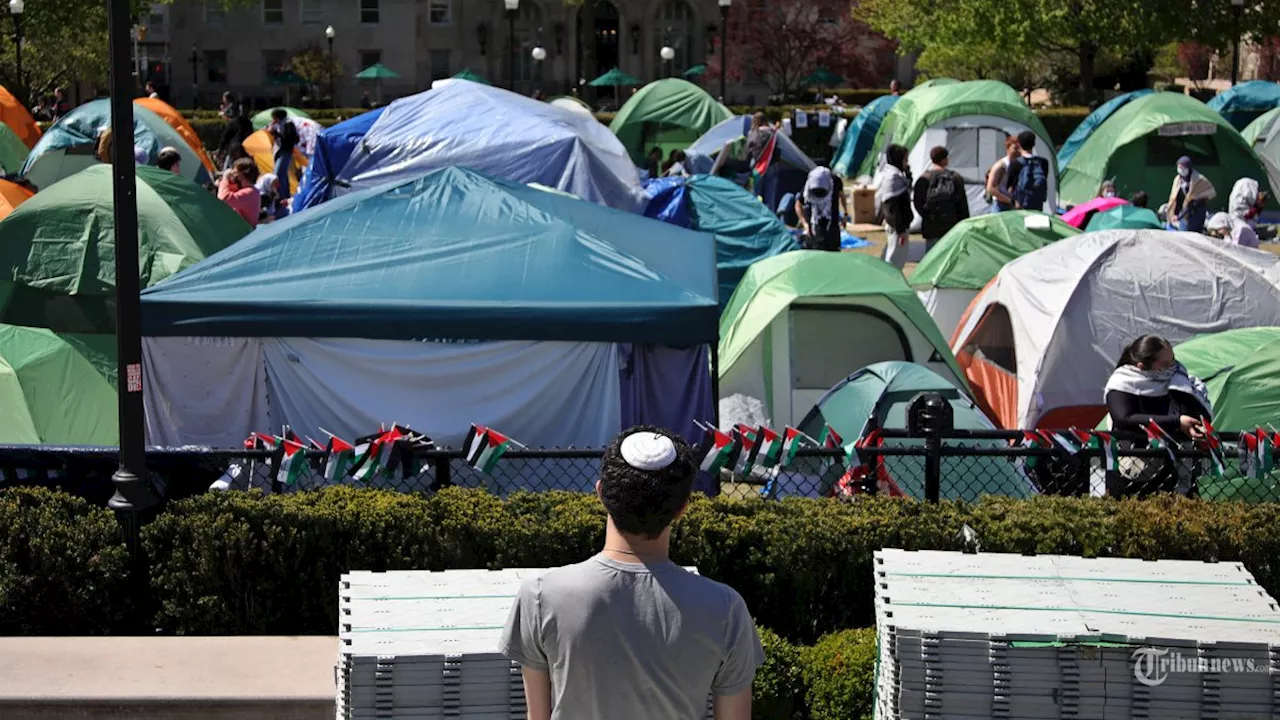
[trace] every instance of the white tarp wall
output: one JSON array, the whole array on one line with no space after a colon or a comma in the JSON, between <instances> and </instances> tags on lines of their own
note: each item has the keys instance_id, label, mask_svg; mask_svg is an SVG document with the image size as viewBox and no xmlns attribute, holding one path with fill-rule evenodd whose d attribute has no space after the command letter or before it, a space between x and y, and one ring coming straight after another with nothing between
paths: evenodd
<instances>
[{"instance_id":1,"label":"white tarp wall","mask_svg":"<svg viewBox=\"0 0 1280 720\"><path fill-rule=\"evenodd\" d=\"M949 341L968 307L980 291L963 288L951 288L933 287L923 291L917 291L917 295L945 338Z\"/></svg>"},{"instance_id":2,"label":"white tarp wall","mask_svg":"<svg viewBox=\"0 0 1280 720\"><path fill-rule=\"evenodd\" d=\"M150 444L177 446L187 444L237 448L251 432L276 433L287 423L298 435L326 440L322 427L349 441L374 430L382 423L400 423L428 435L440 446L460 447L471 423L489 426L530 447L603 447L620 431L621 411L618 349L613 343L517 342L450 343L353 339L148 337L143 339L147 435Z\"/></svg>"}]
</instances>

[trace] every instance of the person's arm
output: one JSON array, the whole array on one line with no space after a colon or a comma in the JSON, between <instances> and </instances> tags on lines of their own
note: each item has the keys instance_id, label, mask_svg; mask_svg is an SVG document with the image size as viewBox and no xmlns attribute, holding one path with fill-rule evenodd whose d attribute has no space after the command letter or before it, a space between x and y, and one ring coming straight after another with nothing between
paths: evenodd
<instances>
[{"instance_id":1,"label":"person's arm","mask_svg":"<svg viewBox=\"0 0 1280 720\"><path fill-rule=\"evenodd\" d=\"M528 720L550 720L552 709L552 691L550 677L547 671L522 666L522 673L526 702ZM744 718L750 718L748 704L748 713ZM748 692L748 703L750 698Z\"/></svg>"},{"instance_id":2,"label":"person's arm","mask_svg":"<svg viewBox=\"0 0 1280 720\"><path fill-rule=\"evenodd\" d=\"M1169 434L1181 432L1181 415L1173 414L1157 415L1139 412L1139 397L1132 394L1116 390L1111 390L1106 395L1106 401L1113 428L1120 429L1140 429L1149 423L1154 422Z\"/></svg>"},{"instance_id":3,"label":"person's arm","mask_svg":"<svg viewBox=\"0 0 1280 720\"><path fill-rule=\"evenodd\" d=\"M809 234L809 225L804 211L803 204L801 197L798 195L796 199L794 208L804 233Z\"/></svg>"},{"instance_id":4,"label":"person's arm","mask_svg":"<svg viewBox=\"0 0 1280 720\"><path fill-rule=\"evenodd\" d=\"M988 179L986 189L987 193L1003 205L1011 205L1012 201L1010 197L1004 190L1004 183L1007 172L1007 165L1002 161L997 161L992 167L988 175Z\"/></svg>"},{"instance_id":5,"label":"person's arm","mask_svg":"<svg viewBox=\"0 0 1280 720\"><path fill-rule=\"evenodd\" d=\"M729 606L726 613L725 642L725 655L712 683L714 714L715 720L749 720L751 716L751 695L756 672L764 661L764 652L752 618L744 600L736 591L726 588L729 594Z\"/></svg>"},{"instance_id":6,"label":"person's arm","mask_svg":"<svg viewBox=\"0 0 1280 720\"><path fill-rule=\"evenodd\" d=\"M716 696L713 701L714 709L714 720L750 720L752 704L752 689L749 687L735 695L723 696ZM531 710L530 720L533 718Z\"/></svg>"},{"instance_id":7,"label":"person's arm","mask_svg":"<svg viewBox=\"0 0 1280 720\"><path fill-rule=\"evenodd\" d=\"M916 210L922 217L925 215L925 208L928 190L928 176L923 174L917 179L913 189L912 196L913 203Z\"/></svg>"}]
</instances>

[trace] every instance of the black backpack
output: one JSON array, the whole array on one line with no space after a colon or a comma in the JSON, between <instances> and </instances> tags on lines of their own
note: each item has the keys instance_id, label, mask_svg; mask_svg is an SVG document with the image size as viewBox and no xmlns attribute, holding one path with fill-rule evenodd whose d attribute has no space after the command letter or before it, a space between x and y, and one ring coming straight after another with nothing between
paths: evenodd
<instances>
[{"instance_id":1,"label":"black backpack","mask_svg":"<svg viewBox=\"0 0 1280 720\"><path fill-rule=\"evenodd\" d=\"M300 140L297 129L293 122L286 120L283 123L283 136L281 139L281 146L290 149L296 147Z\"/></svg>"},{"instance_id":2,"label":"black backpack","mask_svg":"<svg viewBox=\"0 0 1280 720\"><path fill-rule=\"evenodd\" d=\"M1034 210L1042 210L1047 199L1049 165L1046 159L1034 156L1028 158L1024 158L1012 194L1018 208Z\"/></svg>"},{"instance_id":3,"label":"black backpack","mask_svg":"<svg viewBox=\"0 0 1280 720\"><path fill-rule=\"evenodd\" d=\"M927 187L924 210L926 216L941 221L947 221L958 220L957 202L956 198L963 194L963 187L957 182L959 178L955 173L948 171L941 171L933 174Z\"/></svg>"}]
</instances>

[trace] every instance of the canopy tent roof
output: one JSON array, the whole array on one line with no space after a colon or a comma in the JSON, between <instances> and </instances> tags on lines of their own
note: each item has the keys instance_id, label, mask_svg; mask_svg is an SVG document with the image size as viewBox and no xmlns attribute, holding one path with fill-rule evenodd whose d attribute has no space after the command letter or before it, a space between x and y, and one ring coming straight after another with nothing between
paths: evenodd
<instances>
[{"instance_id":1,"label":"canopy tent roof","mask_svg":"<svg viewBox=\"0 0 1280 720\"><path fill-rule=\"evenodd\" d=\"M1150 89L1143 89L1137 91L1121 94L1102 104L1088 115L1076 128L1058 151L1057 159L1059 168L1065 168L1093 132L1104 122L1123 106L1134 100L1154 92Z\"/></svg>"},{"instance_id":2,"label":"canopy tent roof","mask_svg":"<svg viewBox=\"0 0 1280 720\"><path fill-rule=\"evenodd\" d=\"M109 336L59 336L46 329L0 324L0 443L43 444L117 445L119 441L117 399L113 374L107 370L114 362L114 338Z\"/></svg>"},{"instance_id":3,"label":"canopy tent roof","mask_svg":"<svg viewBox=\"0 0 1280 720\"><path fill-rule=\"evenodd\" d=\"M1125 204L1095 214L1085 228L1087 232L1122 229L1143 229L1162 230L1165 226L1159 219L1155 212L1147 208L1140 208Z\"/></svg>"},{"instance_id":4,"label":"canopy tent roof","mask_svg":"<svg viewBox=\"0 0 1280 720\"><path fill-rule=\"evenodd\" d=\"M1118 110L1087 139L1068 166L1062 169L1060 203L1080 203L1095 198L1103 180L1114 179L1119 195L1126 196L1140 189L1148 192L1156 203L1163 202L1172 183L1174 164L1181 155L1193 156L1199 170L1214 184L1223 204L1234 182L1241 177L1262 178L1266 176L1255 155L1241 136L1225 119L1194 98L1172 92L1157 92L1134 99Z\"/></svg>"},{"instance_id":5,"label":"canopy tent roof","mask_svg":"<svg viewBox=\"0 0 1280 720\"><path fill-rule=\"evenodd\" d=\"M582 199L629 211L638 211L644 203L637 171L617 138L594 118L571 112L498 88L462 81L455 81L432 90L397 100L384 109L337 176L337 184L360 190L384 184L410 181L430 171L450 166L464 167L520 183L535 183L573 194Z\"/></svg>"},{"instance_id":6,"label":"canopy tent roof","mask_svg":"<svg viewBox=\"0 0 1280 720\"><path fill-rule=\"evenodd\" d=\"M683 149L717 124L732 117L732 113L702 88L683 79L669 78L650 83L639 90L619 110L609 128L617 136L636 164L640 164L650 147L655 146Z\"/></svg>"},{"instance_id":7,"label":"canopy tent roof","mask_svg":"<svg viewBox=\"0 0 1280 720\"><path fill-rule=\"evenodd\" d=\"M720 122L710 129L689 146L687 152L714 158L721 152L726 144L744 140L750 130L751 116L742 115L729 118ZM795 167L808 171L816 167L816 163L810 158L784 133L776 133L777 142L775 147L779 158L784 162Z\"/></svg>"},{"instance_id":8,"label":"canopy tent roof","mask_svg":"<svg viewBox=\"0 0 1280 720\"><path fill-rule=\"evenodd\" d=\"M368 80L397 79L402 76L379 62L372 65L366 68L355 75L356 79Z\"/></svg>"},{"instance_id":9,"label":"canopy tent roof","mask_svg":"<svg viewBox=\"0 0 1280 720\"><path fill-rule=\"evenodd\" d=\"M858 114L850 122L832 165L832 170L846 177L860 169L866 156L871 150L880 127L884 119L899 99L899 96L887 95L877 98L863 107Z\"/></svg>"},{"instance_id":10,"label":"canopy tent roof","mask_svg":"<svg viewBox=\"0 0 1280 720\"><path fill-rule=\"evenodd\" d=\"M42 190L98 161L93 157L100 133L111 126L110 100L98 99L77 107L48 129L33 148L22 169L22 175ZM210 175L199 158L183 137L161 117L145 107L134 106L134 145L142 148L148 153L149 163L154 163L161 149L167 146L175 148L182 157L182 176L202 184L210 180Z\"/></svg>"},{"instance_id":11,"label":"canopy tent roof","mask_svg":"<svg viewBox=\"0 0 1280 720\"><path fill-rule=\"evenodd\" d=\"M615 67L598 77L590 81L588 85L594 87L633 86L643 84L643 81L628 74Z\"/></svg>"},{"instance_id":12,"label":"canopy tent roof","mask_svg":"<svg viewBox=\"0 0 1280 720\"><path fill-rule=\"evenodd\" d=\"M0 322L51 328L60 332L113 333L115 325L114 203L111 166L95 165L34 195L0 223L0 303ZM141 165L136 172L140 265L142 287L150 286L234 243L250 231L249 225L233 210L199 186L168 171Z\"/></svg>"},{"instance_id":13,"label":"canopy tent roof","mask_svg":"<svg viewBox=\"0 0 1280 720\"><path fill-rule=\"evenodd\" d=\"M24 105L5 88L0 85L0 122L9 127L28 149L33 148L43 133L34 118Z\"/></svg>"},{"instance_id":14,"label":"canopy tent roof","mask_svg":"<svg viewBox=\"0 0 1280 720\"><path fill-rule=\"evenodd\" d=\"M1044 142L1048 143L1050 136L1040 119L1031 111L1017 91L1002 82L990 80L980 80L954 83L936 83L915 88L902 96L885 117L872 148L858 172L865 175L874 175L878 158L892 142L912 149L930 126L953 117L975 115L1005 118L1030 128Z\"/></svg>"},{"instance_id":15,"label":"canopy tent roof","mask_svg":"<svg viewBox=\"0 0 1280 720\"><path fill-rule=\"evenodd\" d=\"M298 118L308 120L312 120L310 115L304 111L296 108L285 106L276 106L260 112L254 115L251 120L254 130L262 130L272 123L272 112L278 108L283 108L289 118Z\"/></svg>"},{"instance_id":16,"label":"canopy tent roof","mask_svg":"<svg viewBox=\"0 0 1280 720\"><path fill-rule=\"evenodd\" d=\"M160 117L176 131L199 158L206 170L211 175L215 172L215 168L200 139L193 128L183 115L170 105L162 100L155 98L146 97L134 99L136 105L146 108Z\"/></svg>"},{"instance_id":17,"label":"canopy tent roof","mask_svg":"<svg viewBox=\"0 0 1280 720\"><path fill-rule=\"evenodd\" d=\"M755 261L800 248L799 244L781 221L752 194L731 181L716 176L699 175L688 178L672 177L652 181L645 187L651 198L644 215L679 226L715 234L720 304L724 308L746 271Z\"/></svg>"},{"instance_id":18,"label":"canopy tent roof","mask_svg":"<svg viewBox=\"0 0 1280 720\"><path fill-rule=\"evenodd\" d=\"M379 108L361 114L325 129L318 135L311 161L304 174L303 181L291 204L291 212L296 212L321 203L331 198L334 179L345 165L352 153L386 108Z\"/></svg>"},{"instance_id":19,"label":"canopy tent roof","mask_svg":"<svg viewBox=\"0 0 1280 720\"><path fill-rule=\"evenodd\" d=\"M1280 83L1262 80L1256 80L1238 84L1218 94L1206 104L1209 109L1220 114L1237 130L1242 130L1264 113L1276 108L1280 108Z\"/></svg>"},{"instance_id":20,"label":"canopy tent roof","mask_svg":"<svg viewBox=\"0 0 1280 720\"><path fill-rule=\"evenodd\" d=\"M773 320L793 303L803 298L830 297L884 296L937 348L945 350L948 346L935 323L898 269L876 258L858 253L835 253L801 250L781 254L758 261L749 267L720 318L720 368L723 376ZM949 351L942 353L958 378L963 376Z\"/></svg>"},{"instance_id":21,"label":"canopy tent roof","mask_svg":"<svg viewBox=\"0 0 1280 720\"><path fill-rule=\"evenodd\" d=\"M561 340L611 342L651 342L685 346L715 341L717 312L714 238L706 235L461 168L443 168L410 181L350 193L314 209L265 226L232 247L142 295L144 331L147 335L401 339Z\"/></svg>"},{"instance_id":22,"label":"canopy tent roof","mask_svg":"<svg viewBox=\"0 0 1280 720\"><path fill-rule=\"evenodd\" d=\"M909 282L916 288L941 287L980 290L1009 262L1064 238L1078 235L1080 231L1056 218L1029 211L1008 211L969 218L959 223L946 234L914 269Z\"/></svg>"},{"instance_id":23,"label":"canopy tent roof","mask_svg":"<svg viewBox=\"0 0 1280 720\"><path fill-rule=\"evenodd\" d=\"M854 373L830 390L799 425L799 430L817 438L828 424L845 440L845 449L852 452L858 442L874 429L907 429L907 405L920 393L938 393L952 406L955 428L967 430L990 430L996 427L968 397L947 380L925 367L910 362L890 361L873 364ZM982 495L1025 497L1034 494L1033 488L1017 466L1000 457L943 457L941 498L975 501ZM882 456L876 469L907 496L923 500L925 496L923 465L911 457ZM887 439L882 443L887 447L923 446L925 440L905 439ZM966 441L967 446L1001 447L1003 441ZM971 481L976 473L984 479L979 484Z\"/></svg>"}]
</instances>

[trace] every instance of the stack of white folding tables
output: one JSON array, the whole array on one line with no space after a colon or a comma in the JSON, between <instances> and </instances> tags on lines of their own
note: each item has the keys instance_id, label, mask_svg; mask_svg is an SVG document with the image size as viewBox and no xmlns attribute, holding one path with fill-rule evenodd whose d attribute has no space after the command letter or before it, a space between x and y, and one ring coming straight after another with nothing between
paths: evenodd
<instances>
[{"instance_id":1,"label":"stack of white folding tables","mask_svg":"<svg viewBox=\"0 0 1280 720\"><path fill-rule=\"evenodd\" d=\"M1280 609L1241 564L888 550L874 554L875 604L878 645L875 709L876 720L1072 719L1077 720L1280 719Z\"/></svg>"}]
</instances>

